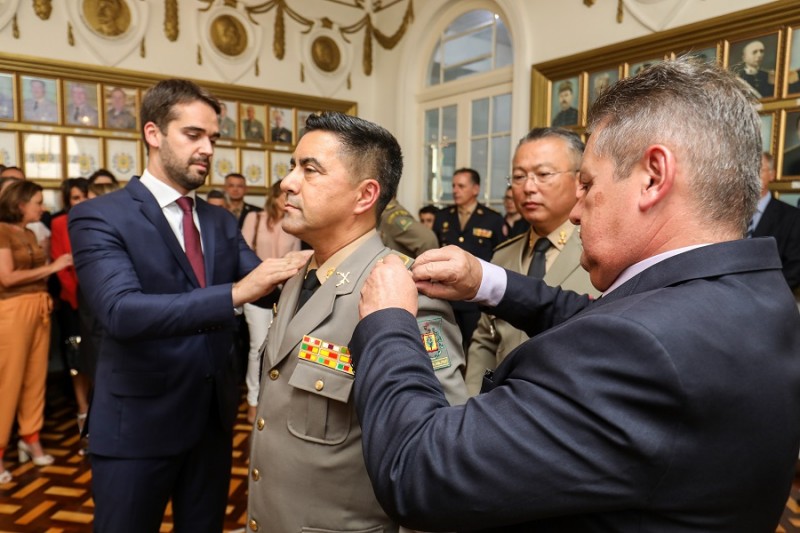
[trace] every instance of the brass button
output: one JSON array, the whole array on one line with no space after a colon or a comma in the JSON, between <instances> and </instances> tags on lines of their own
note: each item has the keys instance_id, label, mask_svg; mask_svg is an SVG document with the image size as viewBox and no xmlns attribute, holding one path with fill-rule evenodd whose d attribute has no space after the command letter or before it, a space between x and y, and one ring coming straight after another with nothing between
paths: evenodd
<instances>
[{"instance_id":1,"label":"brass button","mask_svg":"<svg viewBox=\"0 0 800 533\"><path fill-rule=\"evenodd\" d=\"M260 473L258 469L256 468L255 467L252 471L252 478L254 481L258 481L260 478Z\"/></svg>"},{"instance_id":2,"label":"brass button","mask_svg":"<svg viewBox=\"0 0 800 533\"><path fill-rule=\"evenodd\" d=\"M257 419L257 429L262 431L265 425L265 421L263 417L261 417Z\"/></svg>"},{"instance_id":3,"label":"brass button","mask_svg":"<svg viewBox=\"0 0 800 533\"><path fill-rule=\"evenodd\" d=\"M252 518L249 522L249 529L253 531L258 531L259 529L259 525L257 521L253 519Z\"/></svg>"},{"instance_id":4,"label":"brass button","mask_svg":"<svg viewBox=\"0 0 800 533\"><path fill-rule=\"evenodd\" d=\"M273 380L277 380L280 375L280 374L279 370L275 369L272 369L269 374L270 379Z\"/></svg>"},{"instance_id":5,"label":"brass button","mask_svg":"<svg viewBox=\"0 0 800 533\"><path fill-rule=\"evenodd\" d=\"M464 241L464 237L462 236L461 235L458 239L459 242L463 243Z\"/></svg>"},{"instance_id":6,"label":"brass button","mask_svg":"<svg viewBox=\"0 0 800 533\"><path fill-rule=\"evenodd\" d=\"M315 388L317 391L321 391L324 387L324 383L323 380L317 380L315 384Z\"/></svg>"}]
</instances>

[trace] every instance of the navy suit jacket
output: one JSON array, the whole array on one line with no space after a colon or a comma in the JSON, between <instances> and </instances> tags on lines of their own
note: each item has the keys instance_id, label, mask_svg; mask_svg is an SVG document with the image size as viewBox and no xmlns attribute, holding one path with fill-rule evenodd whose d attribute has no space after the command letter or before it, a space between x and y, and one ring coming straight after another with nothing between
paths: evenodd
<instances>
[{"instance_id":1,"label":"navy suit jacket","mask_svg":"<svg viewBox=\"0 0 800 533\"><path fill-rule=\"evenodd\" d=\"M509 271L505 298L492 312L535 336L521 345L498 367L483 393L462 406L448 407L422 350L414 319L404 310L388 309L368 315L356 329L350 346L356 371L355 394L367 466L378 499L390 516L412 529L520 532L686 532L690 531L773 532L780 517L791 485L800 437L800 315L782 276L773 239L748 239L706 246L674 256L650 267L599 300L590 300Z\"/></svg>"},{"instance_id":2,"label":"navy suit jacket","mask_svg":"<svg viewBox=\"0 0 800 533\"><path fill-rule=\"evenodd\" d=\"M235 321L230 287L260 263L241 236L236 219L226 210L210 205L198 198L196 207L203 244L207 286L201 289L185 253L152 194L134 177L124 189L75 206L69 214L69 232L79 282L91 309L105 331L99 353L90 420L91 429L90 452L106 456L132 458L159 457L181 453L196 443L206 428L213 409L218 408L224 428L231 429L239 399L231 350Z\"/></svg>"},{"instance_id":3,"label":"navy suit jacket","mask_svg":"<svg viewBox=\"0 0 800 533\"><path fill-rule=\"evenodd\" d=\"M800 285L800 209L772 197L766 207L757 227L753 230L753 237L773 236L776 240L779 254L782 262L784 277L792 290L796 290Z\"/></svg>"}]
</instances>

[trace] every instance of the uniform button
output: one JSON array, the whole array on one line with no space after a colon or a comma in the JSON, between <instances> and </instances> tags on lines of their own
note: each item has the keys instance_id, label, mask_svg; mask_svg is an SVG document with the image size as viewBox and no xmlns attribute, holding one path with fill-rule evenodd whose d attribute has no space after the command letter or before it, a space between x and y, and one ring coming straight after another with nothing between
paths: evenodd
<instances>
[{"instance_id":1,"label":"uniform button","mask_svg":"<svg viewBox=\"0 0 800 533\"><path fill-rule=\"evenodd\" d=\"M258 469L256 468L255 467L252 471L252 478L254 481L258 481L260 478L260 473Z\"/></svg>"},{"instance_id":2,"label":"uniform button","mask_svg":"<svg viewBox=\"0 0 800 533\"><path fill-rule=\"evenodd\" d=\"M259 529L259 525L257 521L253 519L252 518L249 522L249 529L253 531L258 531Z\"/></svg>"},{"instance_id":3,"label":"uniform button","mask_svg":"<svg viewBox=\"0 0 800 533\"><path fill-rule=\"evenodd\" d=\"M464 242L464 238L463 236L459 236L458 241L462 243Z\"/></svg>"},{"instance_id":4,"label":"uniform button","mask_svg":"<svg viewBox=\"0 0 800 533\"><path fill-rule=\"evenodd\" d=\"M279 370L275 369L272 369L269 374L270 379L273 380L277 380L280 375L280 374Z\"/></svg>"},{"instance_id":5,"label":"uniform button","mask_svg":"<svg viewBox=\"0 0 800 533\"><path fill-rule=\"evenodd\" d=\"M263 417L261 417L257 419L257 428L259 431L263 429L265 425L265 421Z\"/></svg>"},{"instance_id":6,"label":"uniform button","mask_svg":"<svg viewBox=\"0 0 800 533\"><path fill-rule=\"evenodd\" d=\"M315 384L315 388L317 391L321 391L324 387L324 383L323 380L317 380Z\"/></svg>"}]
</instances>

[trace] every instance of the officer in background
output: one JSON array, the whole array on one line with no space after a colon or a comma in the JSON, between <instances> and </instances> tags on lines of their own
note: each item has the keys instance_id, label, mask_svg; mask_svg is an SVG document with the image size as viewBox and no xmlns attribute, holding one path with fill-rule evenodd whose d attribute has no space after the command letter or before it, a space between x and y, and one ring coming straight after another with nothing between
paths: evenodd
<instances>
[{"instance_id":1,"label":"officer in background","mask_svg":"<svg viewBox=\"0 0 800 533\"><path fill-rule=\"evenodd\" d=\"M547 284L594 296L600 294L591 284L588 273L580 265L581 246L579 233L569 219L569 214L576 202L577 170L580 166L584 145L577 134L562 128L535 128L520 140L513 158L509 189L506 194L510 194L527 228L523 234L504 242L495 250L492 262L510 270L543 279ZM480 318L468 351L466 381L469 395L479 394L486 369L494 370L511 351L529 338L524 332L511 326L508 322L484 313Z\"/></svg>"},{"instance_id":2,"label":"officer in background","mask_svg":"<svg viewBox=\"0 0 800 533\"><path fill-rule=\"evenodd\" d=\"M480 192L480 175L476 170L469 168L460 168L453 173L452 186L454 205L439 210L435 215L434 230L439 242L439 246L455 245L486 261L491 261L495 247L506 239L503 233L504 219L501 214L478 202L478 196ZM480 311L477 304L468 302L451 302L462 336L465 352L468 347L473 333L480 317Z\"/></svg>"},{"instance_id":3,"label":"officer in background","mask_svg":"<svg viewBox=\"0 0 800 533\"><path fill-rule=\"evenodd\" d=\"M438 240L433 231L414 218L394 197L382 213L379 226L382 241L386 247L393 249L411 257L416 257L425 251L438 247Z\"/></svg>"}]
</instances>

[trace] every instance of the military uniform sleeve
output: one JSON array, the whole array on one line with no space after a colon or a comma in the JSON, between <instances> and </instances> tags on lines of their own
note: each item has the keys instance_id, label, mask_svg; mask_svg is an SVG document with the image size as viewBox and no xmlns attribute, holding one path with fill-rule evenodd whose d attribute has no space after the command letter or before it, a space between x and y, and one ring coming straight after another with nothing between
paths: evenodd
<instances>
[{"instance_id":1,"label":"military uniform sleeve","mask_svg":"<svg viewBox=\"0 0 800 533\"><path fill-rule=\"evenodd\" d=\"M475 396L480 392L483 379L486 369L494 369L497 365L496 353L499 347L499 339L498 334L493 325L494 318L486 313L482 313L476 329L473 334L467 357L467 365L465 382L469 396Z\"/></svg>"},{"instance_id":2,"label":"military uniform sleeve","mask_svg":"<svg viewBox=\"0 0 800 533\"><path fill-rule=\"evenodd\" d=\"M438 248L438 240L435 234L425 226L413 219L410 215L406 215L402 220L398 220L402 217L397 217L394 224L401 224L404 228L399 231L395 230L396 234L394 239L413 253L415 257L430 249Z\"/></svg>"},{"instance_id":3,"label":"military uniform sleeve","mask_svg":"<svg viewBox=\"0 0 800 533\"><path fill-rule=\"evenodd\" d=\"M468 397L464 376L466 362L462 347L460 331L455 321L452 309L448 303L442 300L435 300L420 294L418 302L417 322L423 347L429 358L447 399L451 405L459 405L465 403Z\"/></svg>"}]
</instances>

